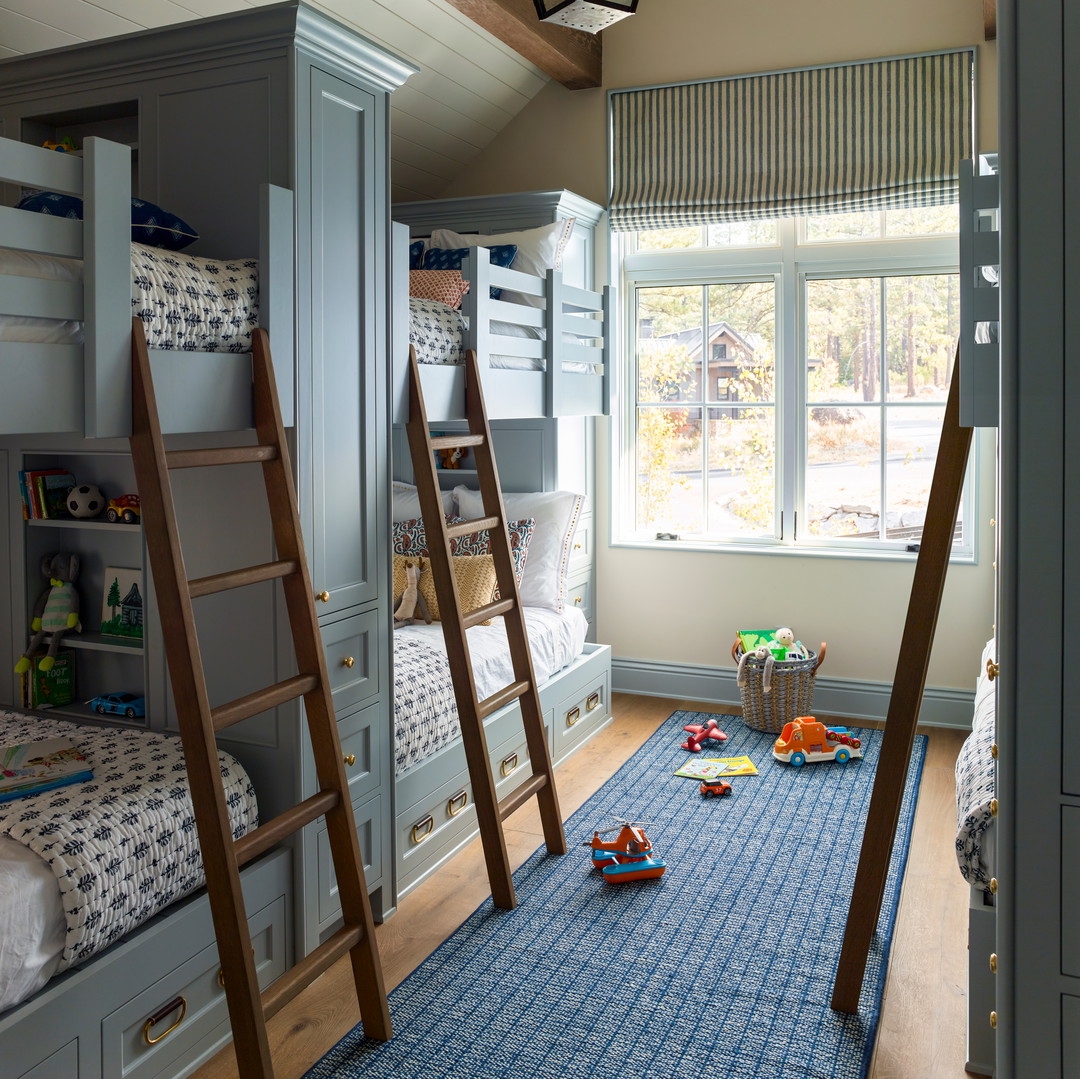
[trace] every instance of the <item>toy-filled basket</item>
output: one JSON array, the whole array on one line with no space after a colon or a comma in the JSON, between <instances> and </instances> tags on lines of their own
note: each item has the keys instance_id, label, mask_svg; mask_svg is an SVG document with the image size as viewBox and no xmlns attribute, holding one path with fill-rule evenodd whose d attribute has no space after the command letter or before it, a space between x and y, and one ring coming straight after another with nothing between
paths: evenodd
<instances>
[{"instance_id":1,"label":"toy-filled basket","mask_svg":"<svg viewBox=\"0 0 1080 1079\"><path fill-rule=\"evenodd\" d=\"M760 659L750 654L741 665L739 685L744 723L751 728L770 733L779 734L787 723L800 716L812 714L812 697L815 675L825 657L826 644L822 642L818 653L808 652L807 658L788 660ZM732 656L738 666L743 658L743 649L737 638L732 648Z\"/></svg>"}]
</instances>

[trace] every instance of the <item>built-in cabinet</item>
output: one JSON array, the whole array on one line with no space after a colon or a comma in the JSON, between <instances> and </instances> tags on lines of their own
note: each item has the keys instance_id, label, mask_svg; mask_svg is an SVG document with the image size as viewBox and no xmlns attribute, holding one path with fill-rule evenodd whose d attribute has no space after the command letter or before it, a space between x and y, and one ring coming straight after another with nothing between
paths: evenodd
<instances>
[{"instance_id":1,"label":"built-in cabinet","mask_svg":"<svg viewBox=\"0 0 1080 1079\"><path fill-rule=\"evenodd\" d=\"M272 183L292 190L295 198L295 349L275 353L305 538L373 909L378 920L394 908L389 640L387 385L389 317L388 96L414 69L345 27L302 4L279 4L0 63L0 135L28 142L102 134L133 146L133 192L180 215L202 234L189 253L234 258L257 252L259 184ZM23 468L59 465L100 486L108 497L135 491L125 440L87 441L74 432L69 438L9 437L1 441L9 518L3 554L12 581L2 622L11 666L24 646L33 601L41 589L40 555L55 550L78 552L83 562L82 608L99 614L105 565L142 567L148 604L142 648L122 648L87 633L75 641L79 698L123 689L146 695L148 726L177 729L140 526L82 522L23 522L19 508L18 473ZM187 568L192 578L273 559L272 538L260 473L236 465L206 473L192 469L172 474ZM197 601L196 612L212 704L228 701L296 673L283 602L275 582ZM222 742L251 772L265 820L314 792L315 779L298 704L238 723ZM336 887L324 837L317 822L293 839L287 912L296 956L309 951L338 921ZM251 441L248 432L209 436L171 436L169 447ZM14 703L17 678L10 670L0 675L0 694ZM15 1012L0 1029L0 1046L19 1035ZM197 1060L205 1043L195 1039L184 1059ZM207 942L193 937L185 963ZM173 1074L149 1065L139 1075Z\"/></svg>"}]
</instances>

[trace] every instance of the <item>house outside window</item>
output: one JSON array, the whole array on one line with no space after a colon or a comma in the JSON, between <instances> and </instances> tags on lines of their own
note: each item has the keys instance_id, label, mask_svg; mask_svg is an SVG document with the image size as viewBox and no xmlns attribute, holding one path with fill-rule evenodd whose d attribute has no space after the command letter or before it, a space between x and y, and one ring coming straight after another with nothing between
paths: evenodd
<instances>
[{"instance_id":1,"label":"house outside window","mask_svg":"<svg viewBox=\"0 0 1080 1079\"><path fill-rule=\"evenodd\" d=\"M681 543L899 554L918 549L960 326L956 204L618 234L622 267L624 390L617 428L619 493L613 518L617 542L655 542L657 534L677 535ZM954 547L957 556L971 554L971 507L964 501Z\"/></svg>"}]
</instances>

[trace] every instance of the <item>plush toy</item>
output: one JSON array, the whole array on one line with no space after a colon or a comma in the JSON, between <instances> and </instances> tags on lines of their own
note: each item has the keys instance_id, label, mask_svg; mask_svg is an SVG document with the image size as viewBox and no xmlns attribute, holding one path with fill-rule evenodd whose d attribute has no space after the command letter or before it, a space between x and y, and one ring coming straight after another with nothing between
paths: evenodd
<instances>
[{"instance_id":1,"label":"plush toy","mask_svg":"<svg viewBox=\"0 0 1080 1079\"><path fill-rule=\"evenodd\" d=\"M426 624L431 624L432 620L425 599L418 589L419 581L425 567L408 560L405 564L406 585L400 596L395 597L395 605L393 615L395 628L412 625L418 608Z\"/></svg>"},{"instance_id":2,"label":"plush toy","mask_svg":"<svg viewBox=\"0 0 1080 1079\"><path fill-rule=\"evenodd\" d=\"M746 669L747 662L751 659L764 662L764 668L762 676L762 693L769 693L771 689L771 679L775 662L772 651L767 647L763 646L740 655L737 671L737 685L740 689L745 686L748 676Z\"/></svg>"},{"instance_id":3,"label":"plush toy","mask_svg":"<svg viewBox=\"0 0 1080 1079\"><path fill-rule=\"evenodd\" d=\"M44 556L41 563L41 572L49 581L50 587L42 593L35 605L31 628L33 632L26 650L16 665L15 671L20 674L29 670L32 664L31 655L41 644L46 636L50 637L47 653L38 663L38 669L47 672L55 665L55 658L64 633L82 631L79 619L79 597L73 585L79 570L78 555L58 553Z\"/></svg>"},{"instance_id":4,"label":"plush toy","mask_svg":"<svg viewBox=\"0 0 1080 1079\"><path fill-rule=\"evenodd\" d=\"M451 448L440 450L440 467L446 469L461 469L461 460L464 455L464 450L460 447Z\"/></svg>"},{"instance_id":5,"label":"plush toy","mask_svg":"<svg viewBox=\"0 0 1080 1079\"><path fill-rule=\"evenodd\" d=\"M781 627L776 630L774 637L767 645L776 660L782 661L787 660L800 660L808 658L808 653L802 643L796 640L793 630L787 627Z\"/></svg>"}]
</instances>

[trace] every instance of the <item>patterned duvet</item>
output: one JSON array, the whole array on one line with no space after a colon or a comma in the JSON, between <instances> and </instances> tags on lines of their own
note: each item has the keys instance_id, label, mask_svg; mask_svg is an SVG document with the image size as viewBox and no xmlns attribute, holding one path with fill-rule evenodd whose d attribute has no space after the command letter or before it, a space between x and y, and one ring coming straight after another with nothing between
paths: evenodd
<instances>
[{"instance_id":1,"label":"patterned duvet","mask_svg":"<svg viewBox=\"0 0 1080 1079\"><path fill-rule=\"evenodd\" d=\"M0 746L66 736L79 747L94 772L94 779L0 804L0 832L19 842L48 862L59 886L67 931L58 970L78 965L172 903L204 884L204 875L180 739L145 731L89 726L12 712L0 712ZM256 799L247 775L234 757L218 752L234 837L238 838L259 823Z\"/></svg>"},{"instance_id":2,"label":"patterned duvet","mask_svg":"<svg viewBox=\"0 0 1080 1079\"><path fill-rule=\"evenodd\" d=\"M981 886L988 891L993 870L987 863L985 855L986 834L994 819L991 809L991 801L995 796L995 766L991 751L996 739L995 687L986 674L986 660L996 655L995 641L991 640L984 650L976 689L972 733L964 742L956 763L957 830L956 851L961 873L970 885Z\"/></svg>"}]
</instances>

